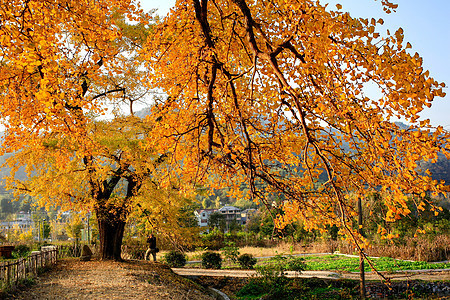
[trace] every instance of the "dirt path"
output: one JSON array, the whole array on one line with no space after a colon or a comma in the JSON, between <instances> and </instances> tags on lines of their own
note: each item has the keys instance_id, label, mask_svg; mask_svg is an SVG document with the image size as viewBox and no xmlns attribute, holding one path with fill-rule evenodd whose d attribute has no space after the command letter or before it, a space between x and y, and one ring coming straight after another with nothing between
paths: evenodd
<instances>
[{"instance_id":1,"label":"dirt path","mask_svg":"<svg viewBox=\"0 0 450 300\"><path fill-rule=\"evenodd\" d=\"M142 261L115 262L109 261L96 261L82 262L75 259L59 261L52 270L41 275L32 286L12 295L8 295L5 299L21 299L25 300L38 299L142 299L202 299L209 300L214 298L207 296L205 291L200 291L199 287L188 281L183 281L180 277L173 274L168 268L161 264Z\"/></svg>"}]
</instances>

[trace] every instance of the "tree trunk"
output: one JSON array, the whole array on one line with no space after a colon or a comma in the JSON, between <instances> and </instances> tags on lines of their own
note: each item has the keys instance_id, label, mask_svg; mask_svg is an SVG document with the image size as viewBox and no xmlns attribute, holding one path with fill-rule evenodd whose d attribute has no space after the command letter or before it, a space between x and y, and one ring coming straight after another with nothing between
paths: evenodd
<instances>
[{"instance_id":1,"label":"tree trunk","mask_svg":"<svg viewBox=\"0 0 450 300\"><path fill-rule=\"evenodd\" d=\"M121 255L121 248L124 231L126 220L121 214L115 214L105 209L98 209L97 212L98 226L100 243L99 248L99 255L102 260L114 260L118 261L122 260Z\"/></svg>"}]
</instances>

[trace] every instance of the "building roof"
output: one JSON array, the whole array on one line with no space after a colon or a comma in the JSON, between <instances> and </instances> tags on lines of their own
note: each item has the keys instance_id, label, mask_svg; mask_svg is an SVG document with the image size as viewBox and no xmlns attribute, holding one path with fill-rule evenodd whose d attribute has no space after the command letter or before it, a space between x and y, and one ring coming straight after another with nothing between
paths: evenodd
<instances>
[{"instance_id":1,"label":"building roof","mask_svg":"<svg viewBox=\"0 0 450 300\"><path fill-rule=\"evenodd\" d=\"M220 212L227 211L231 211L229 210L236 211L241 211L241 209L239 208L237 208L233 206L225 206L219 209Z\"/></svg>"},{"instance_id":2,"label":"building roof","mask_svg":"<svg viewBox=\"0 0 450 300\"><path fill-rule=\"evenodd\" d=\"M200 213L201 212L213 212L218 210L216 209L197 209L196 211Z\"/></svg>"}]
</instances>

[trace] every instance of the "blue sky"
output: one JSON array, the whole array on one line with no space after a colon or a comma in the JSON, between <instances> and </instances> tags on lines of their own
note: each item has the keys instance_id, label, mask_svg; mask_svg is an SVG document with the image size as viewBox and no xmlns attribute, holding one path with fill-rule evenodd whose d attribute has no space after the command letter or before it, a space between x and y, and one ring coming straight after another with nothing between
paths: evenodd
<instances>
[{"instance_id":1,"label":"blue sky","mask_svg":"<svg viewBox=\"0 0 450 300\"><path fill-rule=\"evenodd\" d=\"M399 27L404 28L405 40L412 44L412 53L417 52L423 57L424 64L424 68L429 70L431 75L439 82L445 82L447 86L450 86L450 0L393 0L391 1L399 5L396 13L387 14L382 11L380 0L321 0L322 3L329 3L329 7L334 9L336 3L342 4L343 10L348 11L355 17L365 17L384 18L385 24L378 30L382 34L386 33L386 29L391 29L391 33ZM450 130L450 88L444 88L447 95L445 98L435 98L432 107L426 110L422 113L422 117L431 119L433 125L442 125L445 129ZM175 0L141 0L142 7L146 10L154 8L158 8L158 14L162 16L168 13L169 9L175 4Z\"/></svg>"}]
</instances>

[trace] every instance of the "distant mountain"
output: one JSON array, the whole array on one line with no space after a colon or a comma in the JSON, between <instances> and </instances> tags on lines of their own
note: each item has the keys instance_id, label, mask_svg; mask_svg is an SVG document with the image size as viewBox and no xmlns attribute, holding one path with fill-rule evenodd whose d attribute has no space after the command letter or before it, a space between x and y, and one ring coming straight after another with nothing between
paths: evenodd
<instances>
[{"instance_id":1,"label":"distant mountain","mask_svg":"<svg viewBox=\"0 0 450 300\"><path fill-rule=\"evenodd\" d=\"M11 168L7 167L2 167L4 168L0 168L0 194L2 194L7 193L7 192L4 187L5 182L4 178L10 176ZM27 178L27 176L25 172L23 167L16 172L15 178L19 179L23 179ZM9 158L14 155L11 153L7 153L7 154L0 156L0 166L2 166L6 161Z\"/></svg>"},{"instance_id":2,"label":"distant mountain","mask_svg":"<svg viewBox=\"0 0 450 300\"><path fill-rule=\"evenodd\" d=\"M151 114L151 108L149 107L147 108L145 108L134 113L134 115L140 118L145 118L146 116Z\"/></svg>"},{"instance_id":3,"label":"distant mountain","mask_svg":"<svg viewBox=\"0 0 450 300\"><path fill-rule=\"evenodd\" d=\"M448 184L450 184L450 160L445 157L444 155L440 154L439 153L438 158L436 163L429 162L431 161L425 162L426 161L420 162L419 167L423 170L429 169L429 170L432 174L432 178L439 181L443 180Z\"/></svg>"}]
</instances>

